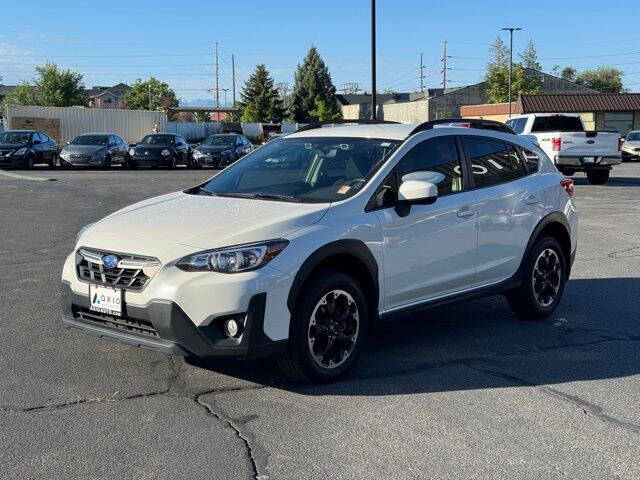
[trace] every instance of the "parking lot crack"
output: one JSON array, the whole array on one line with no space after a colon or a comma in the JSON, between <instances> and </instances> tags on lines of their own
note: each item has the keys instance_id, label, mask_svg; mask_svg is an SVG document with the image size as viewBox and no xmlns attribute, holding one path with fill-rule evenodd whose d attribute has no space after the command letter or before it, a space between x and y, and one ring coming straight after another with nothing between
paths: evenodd
<instances>
[{"instance_id":1,"label":"parking lot crack","mask_svg":"<svg viewBox=\"0 0 640 480\"><path fill-rule=\"evenodd\" d=\"M576 395L569 394L552 387L541 385L521 377L516 376L500 371L492 369L484 368L472 365L468 362L460 362L465 366L473 370L514 383L521 386L532 387L545 394L573 405L581 409L584 414L591 416L615 428L619 428L636 435L640 434L640 425L638 425L618 419L604 412L603 408L597 405L592 404L586 400Z\"/></svg>"},{"instance_id":2,"label":"parking lot crack","mask_svg":"<svg viewBox=\"0 0 640 480\"><path fill-rule=\"evenodd\" d=\"M244 417L240 419L236 419L230 418L219 409L215 408L215 402L211 400L207 402L203 399L203 395L198 395L194 397L194 401L205 409L207 413L224 422L233 430L239 439L243 442L251 465L253 470L253 478L257 480L266 480L270 477L267 472L267 464L268 454L262 447L258 445L253 434L247 426L248 422L256 417Z\"/></svg>"}]
</instances>

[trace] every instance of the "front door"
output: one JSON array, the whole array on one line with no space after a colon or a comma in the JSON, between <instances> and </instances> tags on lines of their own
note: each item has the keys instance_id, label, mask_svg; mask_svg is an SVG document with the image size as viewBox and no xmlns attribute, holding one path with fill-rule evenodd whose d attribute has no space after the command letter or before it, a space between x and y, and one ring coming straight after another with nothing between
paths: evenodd
<instances>
[{"instance_id":1,"label":"front door","mask_svg":"<svg viewBox=\"0 0 640 480\"><path fill-rule=\"evenodd\" d=\"M477 208L474 193L467 189L468 182L462 165L460 148L455 136L424 140L410 150L383 184L387 204L375 211L382 227L385 289L384 309L388 311L445 296L469 289L473 285L476 267L477 229ZM443 178L437 183L438 197L433 204L415 204L407 208L394 206L393 202L397 197L397 189L404 175L419 171L439 172Z\"/></svg>"}]
</instances>

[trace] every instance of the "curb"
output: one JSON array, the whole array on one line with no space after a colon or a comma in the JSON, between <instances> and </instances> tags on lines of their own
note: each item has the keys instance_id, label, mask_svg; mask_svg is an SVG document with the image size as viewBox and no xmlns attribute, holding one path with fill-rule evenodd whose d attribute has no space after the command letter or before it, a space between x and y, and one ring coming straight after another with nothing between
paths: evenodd
<instances>
[{"instance_id":1,"label":"curb","mask_svg":"<svg viewBox=\"0 0 640 480\"><path fill-rule=\"evenodd\" d=\"M53 178L37 177L31 176L12 173L13 172L8 172L0 169L0 175L3 175L8 177L22 180L37 181L56 181L58 180Z\"/></svg>"}]
</instances>

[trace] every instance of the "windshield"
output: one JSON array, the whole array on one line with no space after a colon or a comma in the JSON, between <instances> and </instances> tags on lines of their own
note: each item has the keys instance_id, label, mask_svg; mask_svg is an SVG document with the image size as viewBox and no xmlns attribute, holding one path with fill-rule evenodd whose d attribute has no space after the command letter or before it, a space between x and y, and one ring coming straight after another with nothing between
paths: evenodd
<instances>
[{"instance_id":1,"label":"windshield","mask_svg":"<svg viewBox=\"0 0 640 480\"><path fill-rule=\"evenodd\" d=\"M83 135L75 138L71 143L73 145L101 146L107 146L109 136L103 135Z\"/></svg>"},{"instance_id":2,"label":"windshield","mask_svg":"<svg viewBox=\"0 0 640 480\"><path fill-rule=\"evenodd\" d=\"M19 144L28 142L32 134L31 132L7 132L0 134L0 143L9 144Z\"/></svg>"},{"instance_id":3,"label":"windshield","mask_svg":"<svg viewBox=\"0 0 640 480\"><path fill-rule=\"evenodd\" d=\"M235 144L236 140L236 136L222 135L214 135L205 139L202 143L202 145L213 146L231 146Z\"/></svg>"},{"instance_id":4,"label":"windshield","mask_svg":"<svg viewBox=\"0 0 640 480\"><path fill-rule=\"evenodd\" d=\"M352 195L364 186L379 164L388 158L401 142L392 140L360 138L331 138L309 137L307 138L281 138L268 143L217 175L202 186L200 191L223 196L252 197L304 202L329 202L342 200Z\"/></svg>"},{"instance_id":5,"label":"windshield","mask_svg":"<svg viewBox=\"0 0 640 480\"><path fill-rule=\"evenodd\" d=\"M639 141L640 139L640 132L631 132L627 135L626 140L629 141Z\"/></svg>"},{"instance_id":6,"label":"windshield","mask_svg":"<svg viewBox=\"0 0 640 480\"><path fill-rule=\"evenodd\" d=\"M582 132L584 129L580 117L576 117L559 115L536 117L533 123L531 130L532 133L541 132L551 132L555 131L564 132Z\"/></svg>"},{"instance_id":7,"label":"windshield","mask_svg":"<svg viewBox=\"0 0 640 480\"><path fill-rule=\"evenodd\" d=\"M144 137L140 143L143 144L172 145L175 143L175 137L172 135L155 134L153 135L148 135Z\"/></svg>"}]
</instances>

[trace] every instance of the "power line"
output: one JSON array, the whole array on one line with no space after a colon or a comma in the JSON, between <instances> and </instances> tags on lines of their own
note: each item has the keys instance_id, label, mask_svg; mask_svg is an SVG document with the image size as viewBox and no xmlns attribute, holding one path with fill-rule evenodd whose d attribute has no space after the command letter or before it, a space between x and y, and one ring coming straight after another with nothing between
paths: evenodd
<instances>
[{"instance_id":1,"label":"power line","mask_svg":"<svg viewBox=\"0 0 640 480\"><path fill-rule=\"evenodd\" d=\"M128 54L124 55L120 54L116 55L83 55L49 54L0 54L0 57L29 58L106 58L134 58L157 57L173 57L196 56L200 56L209 55L209 53L206 52L202 53L191 53L169 54Z\"/></svg>"}]
</instances>

